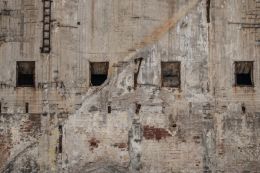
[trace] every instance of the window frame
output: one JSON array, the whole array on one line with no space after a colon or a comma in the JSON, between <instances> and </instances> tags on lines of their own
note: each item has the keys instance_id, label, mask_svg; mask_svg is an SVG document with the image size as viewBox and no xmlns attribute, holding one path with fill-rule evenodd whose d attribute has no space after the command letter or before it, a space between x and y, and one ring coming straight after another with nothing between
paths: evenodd
<instances>
[{"instance_id":1,"label":"window frame","mask_svg":"<svg viewBox=\"0 0 260 173\"><path fill-rule=\"evenodd\" d=\"M161 61L161 87L167 88L180 89L181 87L181 61ZM162 71L163 67L163 64L167 64L168 63L177 63L178 65L179 71L178 82L179 82L178 86L164 86L163 83L164 83L163 80L164 79L163 70Z\"/></svg>"},{"instance_id":2,"label":"window frame","mask_svg":"<svg viewBox=\"0 0 260 173\"><path fill-rule=\"evenodd\" d=\"M234 86L237 87L250 87L250 88L255 86L254 77L254 61L234 61ZM253 84L249 85L243 84L238 84L237 79L237 73L238 75L237 70L237 64L238 64L240 63L251 63L251 75L250 73L251 77L251 83Z\"/></svg>"},{"instance_id":3,"label":"window frame","mask_svg":"<svg viewBox=\"0 0 260 173\"><path fill-rule=\"evenodd\" d=\"M36 70L36 62L34 61L16 61L16 87L29 87L34 88L36 84L35 76ZM19 63L33 63L33 70L32 68L33 74L33 80L32 85L26 84L19 84Z\"/></svg>"},{"instance_id":4,"label":"window frame","mask_svg":"<svg viewBox=\"0 0 260 173\"><path fill-rule=\"evenodd\" d=\"M106 81L108 77L109 67L109 61L90 61L89 64L89 86L92 87L97 87L103 85L105 81ZM91 65L96 63L102 63L106 64L107 68L106 73L107 78L106 79L102 84L98 85L93 85L92 80L92 75L95 75L93 74L92 73L92 69L93 65Z\"/></svg>"}]
</instances>

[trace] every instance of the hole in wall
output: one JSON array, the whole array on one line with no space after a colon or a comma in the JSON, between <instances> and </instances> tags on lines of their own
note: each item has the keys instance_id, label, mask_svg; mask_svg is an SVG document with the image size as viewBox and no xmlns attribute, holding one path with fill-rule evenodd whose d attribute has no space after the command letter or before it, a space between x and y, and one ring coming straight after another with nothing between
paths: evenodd
<instances>
[{"instance_id":1,"label":"hole in wall","mask_svg":"<svg viewBox=\"0 0 260 173\"><path fill-rule=\"evenodd\" d=\"M103 84L106 80L108 75L109 62L91 62L90 65L90 69L91 77L90 81L92 86L99 86Z\"/></svg>"},{"instance_id":2,"label":"hole in wall","mask_svg":"<svg viewBox=\"0 0 260 173\"><path fill-rule=\"evenodd\" d=\"M175 124L174 122L172 125L173 128L176 128L177 126L176 122Z\"/></svg>"},{"instance_id":3,"label":"hole in wall","mask_svg":"<svg viewBox=\"0 0 260 173\"><path fill-rule=\"evenodd\" d=\"M252 81L250 75L251 74L237 74L237 84L240 85L252 85Z\"/></svg>"},{"instance_id":4,"label":"hole in wall","mask_svg":"<svg viewBox=\"0 0 260 173\"><path fill-rule=\"evenodd\" d=\"M238 86L253 86L253 62L247 61L236 61L235 64L235 85Z\"/></svg>"},{"instance_id":5,"label":"hole in wall","mask_svg":"<svg viewBox=\"0 0 260 173\"><path fill-rule=\"evenodd\" d=\"M242 104L241 107L242 112L245 113L246 112L246 108L244 104Z\"/></svg>"},{"instance_id":6,"label":"hole in wall","mask_svg":"<svg viewBox=\"0 0 260 173\"><path fill-rule=\"evenodd\" d=\"M59 125L58 130L59 128L59 138L58 149L58 153L62 153L62 147L63 133L63 129L62 125Z\"/></svg>"},{"instance_id":7,"label":"hole in wall","mask_svg":"<svg viewBox=\"0 0 260 173\"><path fill-rule=\"evenodd\" d=\"M111 106L109 104L108 108L108 112L110 115L111 111Z\"/></svg>"},{"instance_id":8,"label":"hole in wall","mask_svg":"<svg viewBox=\"0 0 260 173\"><path fill-rule=\"evenodd\" d=\"M180 62L161 62L161 66L162 80L162 85L163 87L167 87L180 88L181 81L180 80Z\"/></svg>"},{"instance_id":9,"label":"hole in wall","mask_svg":"<svg viewBox=\"0 0 260 173\"><path fill-rule=\"evenodd\" d=\"M26 102L25 105L25 113L29 113L29 103Z\"/></svg>"},{"instance_id":10,"label":"hole in wall","mask_svg":"<svg viewBox=\"0 0 260 173\"><path fill-rule=\"evenodd\" d=\"M211 0L206 0L206 13L207 17L206 15L207 19L207 23L210 23L210 12Z\"/></svg>"},{"instance_id":11,"label":"hole in wall","mask_svg":"<svg viewBox=\"0 0 260 173\"><path fill-rule=\"evenodd\" d=\"M136 103L136 109L135 113L138 114L139 114L141 108L141 104Z\"/></svg>"},{"instance_id":12,"label":"hole in wall","mask_svg":"<svg viewBox=\"0 0 260 173\"><path fill-rule=\"evenodd\" d=\"M34 87L35 81L34 76L35 78L35 62L33 61L18 61L17 64L17 86L20 87Z\"/></svg>"}]
</instances>

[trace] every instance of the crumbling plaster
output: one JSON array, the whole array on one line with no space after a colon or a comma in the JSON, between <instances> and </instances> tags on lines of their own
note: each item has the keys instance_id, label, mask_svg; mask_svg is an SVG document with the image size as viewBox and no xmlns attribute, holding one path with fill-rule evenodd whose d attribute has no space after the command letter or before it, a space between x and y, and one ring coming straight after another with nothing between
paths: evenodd
<instances>
[{"instance_id":1,"label":"crumbling plaster","mask_svg":"<svg viewBox=\"0 0 260 173\"><path fill-rule=\"evenodd\" d=\"M252 173L259 172L260 137L259 53L259 25L248 25L252 23L259 23L259 14L260 2L256 0L210 0L210 23L207 22L206 0L56 0L52 1L51 54L44 54L40 52L42 40L42 2L37 0L0 0L0 96L1 100L0 131L0 173L30 172L99 173L132 173L137 172L148 173L180 173L198 172ZM161 88L161 61L181 61L181 88ZM234 87L234 61L254 61L254 87ZM16 87L16 61L35 61L36 65L35 78L36 84L34 88L26 88ZM102 86L91 87L89 81L89 62L109 61L108 79ZM136 88L134 74L138 68L135 61L141 58ZM29 103L29 113L25 113L25 102ZM112 113L107 113L110 105Z\"/></svg>"}]
</instances>

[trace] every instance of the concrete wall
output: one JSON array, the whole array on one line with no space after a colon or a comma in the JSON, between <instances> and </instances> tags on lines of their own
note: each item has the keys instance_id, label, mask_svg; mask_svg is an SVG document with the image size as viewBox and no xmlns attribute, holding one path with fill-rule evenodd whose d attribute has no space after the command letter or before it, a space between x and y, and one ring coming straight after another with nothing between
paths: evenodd
<instances>
[{"instance_id":1,"label":"concrete wall","mask_svg":"<svg viewBox=\"0 0 260 173\"><path fill-rule=\"evenodd\" d=\"M205 0L54 0L52 4L51 45L51 53L47 54L41 53L42 39L42 0L0 0L0 94L1 102L0 129L0 172L12 173L19 172L61 172L74 173L78 172L113 173L133 172L152 173L176 173L203 172L248 173L259 172L260 152L260 94L259 41L260 37L259 24L260 1L256 0L211 0L209 9ZM179 61L181 65L181 84L179 88L169 88L161 87L161 61ZM254 87L235 87L234 61L254 61ZM36 84L34 88L16 86L16 61L36 61L35 79ZM90 86L90 77L89 62L101 62L109 61L108 79L103 85L96 87ZM29 103L29 113L25 113L25 103ZM137 79L133 76L138 72ZM210 17L207 21L207 12Z\"/></svg>"}]
</instances>

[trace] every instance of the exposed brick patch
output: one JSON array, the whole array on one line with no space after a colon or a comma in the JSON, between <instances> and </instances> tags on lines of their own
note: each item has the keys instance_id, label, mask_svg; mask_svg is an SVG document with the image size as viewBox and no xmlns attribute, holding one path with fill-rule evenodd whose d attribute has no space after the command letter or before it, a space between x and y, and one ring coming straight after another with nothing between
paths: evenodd
<instances>
[{"instance_id":1,"label":"exposed brick patch","mask_svg":"<svg viewBox=\"0 0 260 173\"><path fill-rule=\"evenodd\" d=\"M164 139L171 136L171 135L166 129L160 128L156 128L152 126L144 126L143 128L144 132L143 130L143 137L144 135L145 139L150 140L155 140L160 141L158 140Z\"/></svg>"},{"instance_id":2,"label":"exposed brick patch","mask_svg":"<svg viewBox=\"0 0 260 173\"><path fill-rule=\"evenodd\" d=\"M33 137L37 137L37 135L40 131L41 125L41 118L39 114L30 114L28 120L27 120L22 124L21 124L20 128L20 132L22 132L24 137L30 136Z\"/></svg>"},{"instance_id":3,"label":"exposed brick patch","mask_svg":"<svg viewBox=\"0 0 260 173\"><path fill-rule=\"evenodd\" d=\"M113 146L120 149L128 149L128 144L126 143L115 143Z\"/></svg>"},{"instance_id":4,"label":"exposed brick patch","mask_svg":"<svg viewBox=\"0 0 260 173\"><path fill-rule=\"evenodd\" d=\"M225 148L224 144L224 140L223 138L217 146L219 156L220 155L226 154L225 153Z\"/></svg>"},{"instance_id":5,"label":"exposed brick patch","mask_svg":"<svg viewBox=\"0 0 260 173\"><path fill-rule=\"evenodd\" d=\"M95 149L93 148L98 148L98 146L100 142L100 141L93 137L94 138L92 138L88 141L89 143L90 150L92 151Z\"/></svg>"}]
</instances>

